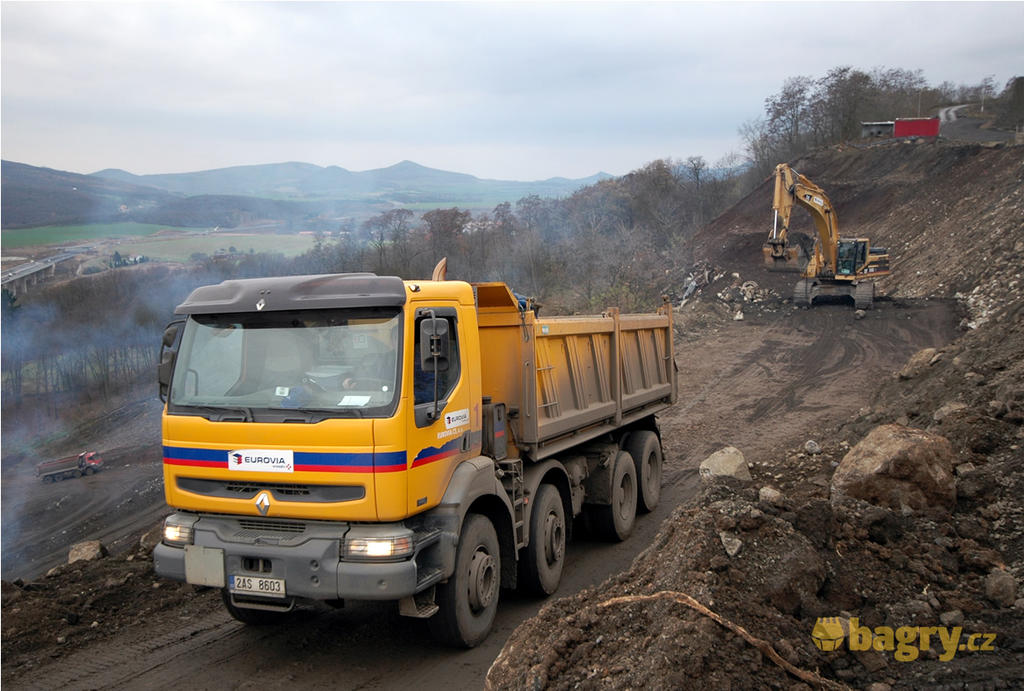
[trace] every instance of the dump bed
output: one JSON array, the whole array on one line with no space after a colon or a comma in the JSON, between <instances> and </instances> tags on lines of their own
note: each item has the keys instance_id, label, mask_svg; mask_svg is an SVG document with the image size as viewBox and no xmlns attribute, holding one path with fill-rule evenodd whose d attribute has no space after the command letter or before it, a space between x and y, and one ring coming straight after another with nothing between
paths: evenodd
<instances>
[{"instance_id":1,"label":"dump bed","mask_svg":"<svg viewBox=\"0 0 1024 691\"><path fill-rule=\"evenodd\" d=\"M655 313L621 315L613 308L601 315L537 318L532 310L521 310L518 302L504 283L476 284L481 350L482 394L507 405L511 442L522 454L536 461L656 413L676 401L676 373L673 359L671 307L667 304Z\"/></svg>"}]
</instances>

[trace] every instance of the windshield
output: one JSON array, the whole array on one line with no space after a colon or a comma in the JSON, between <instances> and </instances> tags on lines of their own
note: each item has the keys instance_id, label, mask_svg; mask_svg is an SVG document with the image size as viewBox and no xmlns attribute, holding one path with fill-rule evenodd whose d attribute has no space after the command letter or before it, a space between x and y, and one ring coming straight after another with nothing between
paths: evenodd
<instances>
[{"instance_id":1,"label":"windshield","mask_svg":"<svg viewBox=\"0 0 1024 691\"><path fill-rule=\"evenodd\" d=\"M261 414L272 419L295 417L295 411L302 411L311 422L328 417L385 417L391 415L396 404L400 379L401 313L395 309L362 309L358 310L319 310L220 315L193 315L188 319L178 354L170 390L169 411L221 419L257 420Z\"/></svg>"}]
</instances>

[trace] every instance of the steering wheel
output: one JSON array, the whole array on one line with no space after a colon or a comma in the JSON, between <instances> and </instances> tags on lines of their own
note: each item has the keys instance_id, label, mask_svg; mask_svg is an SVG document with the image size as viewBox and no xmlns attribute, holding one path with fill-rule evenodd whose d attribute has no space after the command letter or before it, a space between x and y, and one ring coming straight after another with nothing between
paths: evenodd
<instances>
[{"instance_id":1,"label":"steering wheel","mask_svg":"<svg viewBox=\"0 0 1024 691\"><path fill-rule=\"evenodd\" d=\"M375 387L382 391L385 386L390 387L392 383L390 380L381 378L364 376L356 376L345 379L342 383L342 390L350 390L371 388Z\"/></svg>"}]
</instances>

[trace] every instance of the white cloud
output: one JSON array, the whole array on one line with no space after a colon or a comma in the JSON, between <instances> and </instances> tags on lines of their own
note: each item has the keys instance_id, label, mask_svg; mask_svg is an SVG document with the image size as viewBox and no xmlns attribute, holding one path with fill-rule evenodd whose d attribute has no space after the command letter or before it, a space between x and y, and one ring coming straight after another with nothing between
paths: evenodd
<instances>
[{"instance_id":1,"label":"white cloud","mask_svg":"<svg viewBox=\"0 0 1024 691\"><path fill-rule=\"evenodd\" d=\"M253 3L98 4L3 3L2 12L3 157L84 172L115 165L137 172L161 172L283 160L302 160L357 169L377 167L405 159L489 177L538 178L587 175L601 169L621 174L656 157L700 154L712 160L739 146L737 127L761 112L763 100L792 75L820 76L834 66L920 68L929 81L977 82L991 73L1000 87L1024 62L1023 3L603 3L599 4Z\"/></svg>"}]
</instances>

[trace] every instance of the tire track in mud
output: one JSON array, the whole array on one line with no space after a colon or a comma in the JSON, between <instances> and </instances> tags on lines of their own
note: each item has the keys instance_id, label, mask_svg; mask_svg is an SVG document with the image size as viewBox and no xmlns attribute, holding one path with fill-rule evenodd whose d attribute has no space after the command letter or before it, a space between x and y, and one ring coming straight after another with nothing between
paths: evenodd
<instances>
[{"instance_id":1,"label":"tire track in mud","mask_svg":"<svg viewBox=\"0 0 1024 691\"><path fill-rule=\"evenodd\" d=\"M897 302L879 301L863 320L855 320L854 311L844 304L828 304L729 324L696 342L676 349L680 370L680 401L663 419L663 438L673 460L666 461L668 477L673 477L674 467L695 469L702 459L724 445L735 445L752 461L778 448L801 444L804 435L842 421L868 404L880 378L888 377L920 348L942 346L956 337L955 308L951 302L921 300Z\"/></svg>"},{"instance_id":2,"label":"tire track in mud","mask_svg":"<svg viewBox=\"0 0 1024 691\"><path fill-rule=\"evenodd\" d=\"M109 548L117 548L133 532L149 527L170 511L164 507L158 446L153 445L150 450L116 449L103 453L106 467L96 474L45 484L25 467L5 478L3 485L3 579L33 578L66 561L70 544L87 539L100 539Z\"/></svg>"},{"instance_id":3,"label":"tire track in mud","mask_svg":"<svg viewBox=\"0 0 1024 691\"><path fill-rule=\"evenodd\" d=\"M245 631L245 626L231 619L225 612L216 611L199 620L181 628L134 643L112 646L101 645L82 650L54 664L37 671L36 675L27 675L18 681L18 688L43 690L58 688L72 690L123 688L138 688L147 684L134 683L155 668L173 663L183 657L191 655L198 647L237 636ZM181 667L186 670L191 667L186 664Z\"/></svg>"}]
</instances>

